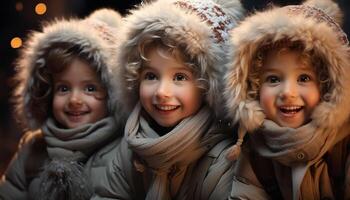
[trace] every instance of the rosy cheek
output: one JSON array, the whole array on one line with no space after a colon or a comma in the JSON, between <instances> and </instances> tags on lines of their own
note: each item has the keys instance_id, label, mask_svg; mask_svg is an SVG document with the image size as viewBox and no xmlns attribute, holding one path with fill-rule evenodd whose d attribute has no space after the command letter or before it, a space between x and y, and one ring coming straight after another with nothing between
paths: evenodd
<instances>
[{"instance_id":1,"label":"rosy cheek","mask_svg":"<svg viewBox=\"0 0 350 200\"><path fill-rule=\"evenodd\" d=\"M271 98L272 95L270 90L264 87L262 87L259 92L259 96L260 98L259 100L261 105L264 104L266 104Z\"/></svg>"},{"instance_id":2,"label":"rosy cheek","mask_svg":"<svg viewBox=\"0 0 350 200\"><path fill-rule=\"evenodd\" d=\"M302 95L304 96L304 99L306 99L308 105L312 108L313 108L318 105L318 104L321 100L321 95L319 90L316 85L315 87L314 85L314 88L309 88L308 90L304 90Z\"/></svg>"},{"instance_id":3,"label":"rosy cheek","mask_svg":"<svg viewBox=\"0 0 350 200\"><path fill-rule=\"evenodd\" d=\"M275 92L272 90L271 89L262 87L259 92L259 101L260 105L264 111L264 112L267 116L268 119L270 114L272 111L274 103L276 97L275 96Z\"/></svg>"},{"instance_id":4,"label":"rosy cheek","mask_svg":"<svg viewBox=\"0 0 350 200\"><path fill-rule=\"evenodd\" d=\"M268 98L265 97L267 96L260 96L260 102L259 102L261 107L265 110L266 110L269 104Z\"/></svg>"}]
</instances>

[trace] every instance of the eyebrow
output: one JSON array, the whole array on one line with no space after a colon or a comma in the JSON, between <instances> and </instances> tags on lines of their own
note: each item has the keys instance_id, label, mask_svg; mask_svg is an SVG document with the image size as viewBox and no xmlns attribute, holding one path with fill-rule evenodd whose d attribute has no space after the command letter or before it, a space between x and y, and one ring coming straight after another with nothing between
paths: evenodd
<instances>
[{"instance_id":1,"label":"eyebrow","mask_svg":"<svg viewBox=\"0 0 350 200\"><path fill-rule=\"evenodd\" d=\"M193 73L193 70L190 68L186 66L182 67L174 67L171 69L176 70L183 70ZM153 67L147 64L145 64L142 66L142 70L147 69L153 69Z\"/></svg>"},{"instance_id":2,"label":"eyebrow","mask_svg":"<svg viewBox=\"0 0 350 200\"><path fill-rule=\"evenodd\" d=\"M141 67L142 71L144 69L152 69L152 67L147 64L143 64Z\"/></svg>"},{"instance_id":3,"label":"eyebrow","mask_svg":"<svg viewBox=\"0 0 350 200\"><path fill-rule=\"evenodd\" d=\"M263 73L266 72L279 72L279 70L274 68L262 68L261 72Z\"/></svg>"},{"instance_id":4,"label":"eyebrow","mask_svg":"<svg viewBox=\"0 0 350 200\"><path fill-rule=\"evenodd\" d=\"M86 79L88 80L83 80L79 81L80 83L87 84L91 83L92 84L103 85L102 81L96 80ZM66 84L70 82L70 80L62 78L58 79L53 79L54 83L55 84L59 83L63 83Z\"/></svg>"},{"instance_id":5,"label":"eyebrow","mask_svg":"<svg viewBox=\"0 0 350 200\"><path fill-rule=\"evenodd\" d=\"M172 69L178 70L182 70L187 71L191 73L193 73L193 70L188 67L184 66L186 67L176 67Z\"/></svg>"},{"instance_id":6,"label":"eyebrow","mask_svg":"<svg viewBox=\"0 0 350 200\"><path fill-rule=\"evenodd\" d=\"M312 66L301 65L301 66L297 68L299 69L307 71L310 71L314 72L315 71L313 67Z\"/></svg>"}]
</instances>

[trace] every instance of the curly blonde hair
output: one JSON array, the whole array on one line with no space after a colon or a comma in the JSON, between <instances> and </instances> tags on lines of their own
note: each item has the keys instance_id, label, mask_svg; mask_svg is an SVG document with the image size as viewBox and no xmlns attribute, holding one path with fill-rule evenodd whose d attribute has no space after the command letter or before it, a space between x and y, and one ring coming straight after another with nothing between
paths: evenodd
<instances>
[{"instance_id":1,"label":"curly blonde hair","mask_svg":"<svg viewBox=\"0 0 350 200\"><path fill-rule=\"evenodd\" d=\"M326 61L312 49L307 49L304 44L300 41L292 41L285 39L283 39L276 42L267 42L263 45L260 46L256 52L255 56L251 63L251 66L249 70L248 83L248 98L251 100L255 100L259 99L259 91L261 83L259 78L262 68L266 61L268 54L272 51L277 52L275 53L280 54L286 51L292 51L299 52L301 61L306 64L310 64L313 68L317 76L321 93L321 100L328 101L328 95L327 95L331 88L331 81L330 81L328 69L326 65Z\"/></svg>"},{"instance_id":2,"label":"curly blonde hair","mask_svg":"<svg viewBox=\"0 0 350 200\"><path fill-rule=\"evenodd\" d=\"M208 76L205 72L201 67L191 55L187 55L185 50L185 46L176 45L175 42L166 37L159 35L148 34L143 37L139 42L137 46L138 51L137 56L129 57L125 71L125 77L127 84L128 90L133 91L138 91L139 87L140 79L140 75L145 63L149 61L147 57L147 53L152 49L156 50L159 55L165 58L169 58L168 54L173 58L184 63L192 72L196 78L196 82L198 87L204 91L207 91L209 87L208 80Z\"/></svg>"}]
</instances>

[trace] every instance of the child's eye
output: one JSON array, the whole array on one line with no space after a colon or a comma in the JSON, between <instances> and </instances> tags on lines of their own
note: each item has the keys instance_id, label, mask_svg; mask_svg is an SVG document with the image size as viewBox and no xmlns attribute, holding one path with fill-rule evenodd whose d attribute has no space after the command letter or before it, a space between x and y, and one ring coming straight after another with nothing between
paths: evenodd
<instances>
[{"instance_id":1,"label":"child's eye","mask_svg":"<svg viewBox=\"0 0 350 200\"><path fill-rule=\"evenodd\" d=\"M155 74L151 72L146 72L144 76L144 79L147 80L156 80L157 78Z\"/></svg>"},{"instance_id":2,"label":"child's eye","mask_svg":"<svg viewBox=\"0 0 350 200\"><path fill-rule=\"evenodd\" d=\"M184 81L189 80L187 76L185 74L179 73L180 74L176 74L174 78L174 81Z\"/></svg>"},{"instance_id":3,"label":"child's eye","mask_svg":"<svg viewBox=\"0 0 350 200\"><path fill-rule=\"evenodd\" d=\"M279 77L274 75L269 75L271 76L267 76L265 80L266 82L271 83L276 83L280 82L280 78Z\"/></svg>"},{"instance_id":4,"label":"child's eye","mask_svg":"<svg viewBox=\"0 0 350 200\"><path fill-rule=\"evenodd\" d=\"M69 87L65 85L57 85L55 89L55 92L62 93L68 92L69 91Z\"/></svg>"},{"instance_id":5,"label":"child's eye","mask_svg":"<svg viewBox=\"0 0 350 200\"><path fill-rule=\"evenodd\" d=\"M309 75L303 74L299 76L298 81L301 82L307 82L311 80L311 77Z\"/></svg>"},{"instance_id":6,"label":"child's eye","mask_svg":"<svg viewBox=\"0 0 350 200\"><path fill-rule=\"evenodd\" d=\"M91 93L97 91L97 86L93 85L88 85L85 87L85 91L89 93Z\"/></svg>"}]
</instances>

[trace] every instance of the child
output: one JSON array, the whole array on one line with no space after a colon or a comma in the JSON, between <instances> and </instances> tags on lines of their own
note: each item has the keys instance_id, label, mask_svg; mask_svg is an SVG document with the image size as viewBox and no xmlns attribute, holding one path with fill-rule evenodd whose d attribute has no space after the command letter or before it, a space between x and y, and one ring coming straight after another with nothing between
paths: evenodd
<instances>
[{"instance_id":1,"label":"child","mask_svg":"<svg viewBox=\"0 0 350 200\"><path fill-rule=\"evenodd\" d=\"M239 1L233 1L220 5L210 0L203 1L191 0L178 1L160 0L152 3L142 5L129 16L125 17L125 21L121 35L126 36L121 40L118 59L120 71L115 72L123 99L128 111L132 111L126 124L124 137L118 148L116 157L112 161L106 174L106 186L98 192L96 198L105 197L120 199L219 199L229 196L232 174L230 169L231 165L221 154L231 142L227 137L227 124L218 124L214 112L220 98L219 85L226 60L224 56L228 37L227 31L235 25L237 20L242 16L242 9Z\"/></svg>"},{"instance_id":2,"label":"child","mask_svg":"<svg viewBox=\"0 0 350 200\"><path fill-rule=\"evenodd\" d=\"M264 12L258 13L242 22L240 26L232 32L232 40L233 48L238 50L232 53L232 61L226 77L225 97L231 114L240 123L239 140L233 149L238 150L243 138L245 131L249 132L249 140L244 145L236 165L231 194L231 199L350 199L349 142L350 89L347 89L350 83L350 66L348 40L345 34L334 20L318 7L324 5L325 10L339 19L339 9L335 3L327 0L309 1L303 5L275 8Z\"/></svg>"},{"instance_id":3,"label":"child","mask_svg":"<svg viewBox=\"0 0 350 200\"><path fill-rule=\"evenodd\" d=\"M107 23L118 25L121 20L120 15L112 10L104 9L94 13L88 18L84 20L60 20L44 27L43 32L36 32L30 37L26 47L18 63L19 70L17 76L19 83L14 97L16 102L17 113L24 125L29 130L22 138L17 152L0 182L0 199L90 199L99 174L119 140L117 139L118 131L122 129L123 117L120 113L116 121L112 115L117 108L113 102L113 88L109 76L109 69L116 63L113 59L115 50L112 44L116 40L114 27L110 27Z\"/></svg>"}]
</instances>

